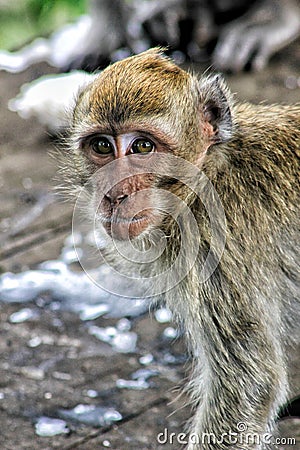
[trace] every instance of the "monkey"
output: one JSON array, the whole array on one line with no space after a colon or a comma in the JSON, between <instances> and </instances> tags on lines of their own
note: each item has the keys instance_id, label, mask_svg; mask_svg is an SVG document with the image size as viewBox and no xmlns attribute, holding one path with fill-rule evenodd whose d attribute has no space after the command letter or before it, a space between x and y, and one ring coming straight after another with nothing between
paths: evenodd
<instances>
[{"instance_id":1,"label":"monkey","mask_svg":"<svg viewBox=\"0 0 300 450\"><path fill-rule=\"evenodd\" d=\"M188 387L195 410L188 426L186 449L221 450L267 449L276 430L276 418L289 393L287 368L288 346L295 339L299 317L299 295L300 279L297 264L299 253L299 141L300 105L255 105L235 101L223 77L218 74L197 76L180 68L159 48L154 48L110 65L78 93L72 116L63 165L64 182L76 197L84 190L83 212L91 223L108 237L107 253L113 266L132 279L132 284L145 281L144 293L153 296L153 301L163 301L172 311L175 319L183 326L188 347L193 358L193 372ZM151 246L155 250L147 260L148 251ZM134 256L141 255L139 262Z\"/></svg>"},{"instance_id":2,"label":"monkey","mask_svg":"<svg viewBox=\"0 0 300 450\"><path fill-rule=\"evenodd\" d=\"M152 0L145 6L140 2L123 2L119 0L91 0L90 5L91 27L86 36L78 58L72 61L69 67L92 70L105 63L119 47L127 47L131 52L136 53L147 49L151 45L167 45L171 51L179 50L193 61L207 59L209 55L216 70L239 72L249 67L256 71L263 70L271 56L283 48L298 37L300 33L300 8L297 0L258 0L250 3L246 0L233 0L208 2L207 0L168 0L163 2ZM118 27L121 20L123 27Z\"/></svg>"}]
</instances>

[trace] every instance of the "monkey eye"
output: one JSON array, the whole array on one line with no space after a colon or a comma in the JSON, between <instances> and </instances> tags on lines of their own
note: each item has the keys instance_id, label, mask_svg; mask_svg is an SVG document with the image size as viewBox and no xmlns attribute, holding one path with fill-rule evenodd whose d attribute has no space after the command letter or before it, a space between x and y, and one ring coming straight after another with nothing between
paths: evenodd
<instances>
[{"instance_id":1,"label":"monkey eye","mask_svg":"<svg viewBox=\"0 0 300 450\"><path fill-rule=\"evenodd\" d=\"M149 140L140 138L135 140L132 145L132 153L136 153L145 154L152 152L155 148L155 145Z\"/></svg>"},{"instance_id":2,"label":"monkey eye","mask_svg":"<svg viewBox=\"0 0 300 450\"><path fill-rule=\"evenodd\" d=\"M95 137L91 142L91 146L94 152L101 155L107 155L112 153L113 151L113 147L109 140L107 138L103 137Z\"/></svg>"}]
</instances>

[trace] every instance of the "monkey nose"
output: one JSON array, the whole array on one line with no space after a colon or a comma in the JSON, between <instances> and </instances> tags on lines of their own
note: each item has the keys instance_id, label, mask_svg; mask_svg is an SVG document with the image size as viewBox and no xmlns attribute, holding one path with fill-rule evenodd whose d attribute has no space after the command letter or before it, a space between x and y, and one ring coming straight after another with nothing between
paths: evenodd
<instances>
[{"instance_id":1,"label":"monkey nose","mask_svg":"<svg viewBox=\"0 0 300 450\"><path fill-rule=\"evenodd\" d=\"M112 208L119 206L127 197L128 199L128 195L123 194L121 195L113 195L109 193L105 195L105 197L109 202Z\"/></svg>"}]
</instances>

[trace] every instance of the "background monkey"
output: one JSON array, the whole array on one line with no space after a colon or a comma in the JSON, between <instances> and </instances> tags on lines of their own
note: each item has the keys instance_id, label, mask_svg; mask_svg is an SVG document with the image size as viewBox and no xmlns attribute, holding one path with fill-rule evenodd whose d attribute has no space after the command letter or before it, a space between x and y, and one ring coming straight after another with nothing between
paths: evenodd
<instances>
[{"instance_id":1,"label":"background monkey","mask_svg":"<svg viewBox=\"0 0 300 450\"><path fill-rule=\"evenodd\" d=\"M199 435L201 446L190 442L187 448L218 449L240 449L266 448L263 443L248 441L237 424L244 422L251 437L272 431L280 406L286 401L288 389L286 348L299 316L299 272L297 267L299 220L299 106L253 106L249 104L234 104L224 81L218 75L199 79L174 65L157 48L111 65L79 93L73 116L68 156L64 166L65 178L71 188L87 185L90 216L112 236L112 243L126 246L130 240L141 251L154 243L159 247L164 232L164 248L158 258L147 264L130 263L130 253L126 254L126 263L117 256L115 263L125 271L138 271L154 276L172 265L180 250L180 223L189 242L184 249L184 260L187 266L186 276L164 294L164 300L185 327L188 343L194 356L194 375L190 386L197 408L189 430ZM214 245L207 204L217 211L215 224L219 224ZM202 280L200 273L211 247L211 276ZM195 220L199 237L184 219L187 205ZM198 170L199 177L189 173L177 157L183 158ZM212 433L219 441L215 443L201 442L202 433ZM224 209L226 228L218 211L217 196ZM236 443L229 440L228 432L238 433L239 439ZM196 247L196 259L189 266L189 257ZM163 163L168 176L161 177ZM225 248L221 249L224 232L226 237Z\"/></svg>"},{"instance_id":2,"label":"background monkey","mask_svg":"<svg viewBox=\"0 0 300 450\"><path fill-rule=\"evenodd\" d=\"M237 72L249 67L255 70L260 70L266 66L271 56L297 38L300 32L300 9L298 0L257 0L253 2L246 0L216 0L212 1L202 0L166 0L162 2L155 0L144 2L135 1L129 2L118 0L92 0L90 4L91 16L91 26L81 43L75 50L79 53L70 64L70 68L82 68L89 70L104 66L107 60L116 60L113 51L121 47L128 47L133 54L148 49L152 45L167 45L173 50L179 50L193 61L202 61L210 55L214 66L219 70ZM121 20L123 27L119 26Z\"/></svg>"}]
</instances>

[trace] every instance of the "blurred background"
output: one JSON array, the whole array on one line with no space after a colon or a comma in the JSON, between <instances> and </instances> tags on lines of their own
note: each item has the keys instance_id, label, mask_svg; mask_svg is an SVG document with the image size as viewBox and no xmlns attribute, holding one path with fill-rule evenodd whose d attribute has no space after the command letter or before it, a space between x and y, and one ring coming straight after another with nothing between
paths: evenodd
<instances>
[{"instance_id":1,"label":"blurred background","mask_svg":"<svg viewBox=\"0 0 300 450\"><path fill-rule=\"evenodd\" d=\"M31 42L37 36L41 38L49 37L49 42L43 41L44 49L48 45L47 61L53 66L65 71L80 69L91 71L134 53L138 53L154 45L167 46L169 54L179 63L188 62L202 63L208 60L214 69L235 73L245 70L262 70L273 56L282 51L300 36L300 0L258 0L250 2L246 0L166 0L162 3L158 0L68 0L19 0L12 2L0 0L0 49L15 50ZM6 67L0 57L0 69ZM73 28L64 26L73 22Z\"/></svg>"},{"instance_id":2,"label":"blurred background","mask_svg":"<svg viewBox=\"0 0 300 450\"><path fill-rule=\"evenodd\" d=\"M169 3L178 15L171 20L171 32L181 14L181 0L129 0L122 2L118 0L0 0L0 337L0 450L74 450L90 450L110 448L117 450L174 450L174 445L158 445L155 437L167 427L170 433L179 431L191 413L184 395L179 396L179 387L189 374L188 357L178 329L167 310L162 308L148 316L148 304L120 301L101 292L81 274L74 250L71 233L73 207L55 193L58 162L48 156L57 143L55 135L61 123L59 114L65 110L64 95L72 83L69 77L61 87L61 78L54 78L59 83L52 86L52 76L61 77L63 69L80 69L91 61L96 68L100 59L85 59L90 48L83 55L79 46L74 46L79 52L79 59L70 49L65 63L63 54L59 64L52 66L56 52L67 50L67 45L52 45L51 38L43 41L48 54L46 59L33 61L21 70L6 70L7 61L13 68L20 55L28 56L22 48L38 37L47 38L66 24L74 22L93 5L104 4L114 16L114 5L125 4L134 7L140 24L143 17L151 17L150 11L141 9L148 4L163 7ZM260 71L224 70L224 75L237 100L267 104L300 102L300 43L296 36L274 54ZM216 40L220 20L228 18L222 9L242 5L243 9L264 3L245 0L190 1L207 12L206 21L214 32L205 38ZM260 36L260 42L275 44L274 36L280 36L276 27L267 27L263 33L257 30L268 23L261 11L255 24L249 16L235 27L243 37ZM201 74L212 66L212 61L193 44L187 50L194 58L193 62L180 51L174 55L185 67ZM291 367L291 392L294 396L300 392L299 349L294 349ZM300 417L293 417L280 423L280 431L283 436L300 438ZM106 29L97 36L100 52L107 49L106 38L110 43L114 30L113 21L108 20ZM288 13L298 20L292 9L280 9L284 29L290 31L291 21ZM77 235L77 247L84 253L86 247L90 248L89 235ZM127 29L132 34L131 23L125 13L123 23L117 20L117 30ZM299 1L284 0L276 3L298 8ZM98 15L92 15L92 22L85 24L95 30L99 21ZM142 42L145 35L137 33L133 44ZM130 43L120 39L113 50ZM166 32L167 28L158 21L156 30ZM17 107L14 98L23 100L24 109ZM128 50L112 55L116 58L128 54ZM296 445L285 445L284 450L296 450ZM243 39L235 38L233 44L240 44ZM236 10L230 19L240 17ZM44 84L36 85L41 76ZM1 50L20 51L12 54ZM108 276L104 269L99 275ZM238 54L232 46L234 57Z\"/></svg>"},{"instance_id":3,"label":"blurred background","mask_svg":"<svg viewBox=\"0 0 300 450\"><path fill-rule=\"evenodd\" d=\"M84 14L86 10L86 0L14 0L13 2L9 0L0 0L0 48L8 50L16 49L29 42L39 35L45 37L66 23L72 21L81 14Z\"/></svg>"}]
</instances>

